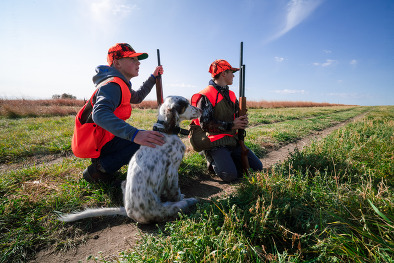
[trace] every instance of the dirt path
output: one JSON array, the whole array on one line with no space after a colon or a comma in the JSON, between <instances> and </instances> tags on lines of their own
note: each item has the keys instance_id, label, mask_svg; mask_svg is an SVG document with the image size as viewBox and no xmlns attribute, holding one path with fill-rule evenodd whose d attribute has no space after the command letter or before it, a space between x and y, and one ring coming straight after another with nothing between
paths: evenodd
<instances>
[{"instance_id":1,"label":"dirt path","mask_svg":"<svg viewBox=\"0 0 394 263\"><path fill-rule=\"evenodd\" d=\"M287 159L289 153L294 151L297 147L300 151L306 146L311 145L312 141L316 141L320 140L328 135L332 132L338 129L351 122L357 121L363 118L367 114L365 113L361 114L344 122L338 124L334 126L328 128L321 131L316 132L296 142L288 144L284 146L277 150L269 152L263 159L261 159L264 168L268 168L277 163Z\"/></svg>"},{"instance_id":2,"label":"dirt path","mask_svg":"<svg viewBox=\"0 0 394 263\"><path fill-rule=\"evenodd\" d=\"M115 260L121 251L125 251L134 247L140 239L142 234L157 233L157 227L152 225L144 226L137 226L131 219L115 217L95 224L95 228L89 233L87 233L87 239L86 243L73 250L56 254L51 250L39 251L34 262L46 263L53 262L86 262L89 256L98 257L100 252L107 261ZM230 194L234 191L236 183L232 184L224 183L217 177L211 177L198 180L192 180L181 186L181 192L188 197L192 196L204 200L209 200L213 197L224 197ZM365 113L345 122L336 125L322 131L317 132L298 141L284 146L277 150L271 152L261 159L263 163L264 168L269 168L276 163L284 161L288 157L289 153L294 151L295 148L301 149L311 144L312 141L319 140L325 137L333 131L341 127L350 122L359 120L365 116Z\"/></svg>"}]
</instances>

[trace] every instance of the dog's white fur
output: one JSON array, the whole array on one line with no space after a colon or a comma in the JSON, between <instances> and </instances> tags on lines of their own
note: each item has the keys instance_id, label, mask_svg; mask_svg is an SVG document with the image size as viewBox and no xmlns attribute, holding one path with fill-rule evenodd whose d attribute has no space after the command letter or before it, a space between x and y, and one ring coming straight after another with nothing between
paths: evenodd
<instances>
[{"instance_id":1,"label":"dog's white fur","mask_svg":"<svg viewBox=\"0 0 394 263\"><path fill-rule=\"evenodd\" d=\"M176 217L178 212L186 210L188 207L197 203L197 199L193 198L184 198L180 191L178 184L178 169L185 152L185 146L178 136L172 132L177 128L181 120L189 120L194 119L200 116L201 112L198 108L191 106L185 98L178 96L168 96L159 109L158 122L154 126L161 131L165 138L165 143L161 146L157 145L153 148L142 145L132 158L129 164L126 182L122 181L122 188L124 199L124 207L114 208L104 208L88 209L78 213L68 214L60 216L59 220L69 222L91 217L111 215L122 215L127 216L140 223L148 223L168 221Z\"/></svg>"}]
</instances>

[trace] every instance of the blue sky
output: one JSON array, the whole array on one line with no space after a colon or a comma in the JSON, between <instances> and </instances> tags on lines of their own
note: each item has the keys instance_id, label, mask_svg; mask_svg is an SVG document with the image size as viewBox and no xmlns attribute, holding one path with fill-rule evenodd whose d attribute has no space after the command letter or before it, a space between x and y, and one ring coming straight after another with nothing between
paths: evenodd
<instances>
[{"instance_id":1,"label":"blue sky","mask_svg":"<svg viewBox=\"0 0 394 263\"><path fill-rule=\"evenodd\" d=\"M306 101L364 105L394 105L394 0L228 0L224 1L206 0L193 1L185 0L34 0L3 0L0 4L0 35L0 98L46 99L55 94L69 93L80 99L89 98L94 90L92 79L95 67L106 63L106 53L111 45L121 42L130 43L137 52L148 52L149 58L142 61L139 76L132 79L133 87L138 88L154 69L157 63L156 50L160 48L161 60L165 70L163 77L164 96L179 95L189 98L193 94L206 87L210 78L208 67L215 59L225 59L235 67L239 67L240 41L244 42L244 63L246 67L246 95L249 100L288 101ZM238 72L231 88L238 94ZM147 99L155 101L155 93L153 89Z\"/></svg>"}]
</instances>

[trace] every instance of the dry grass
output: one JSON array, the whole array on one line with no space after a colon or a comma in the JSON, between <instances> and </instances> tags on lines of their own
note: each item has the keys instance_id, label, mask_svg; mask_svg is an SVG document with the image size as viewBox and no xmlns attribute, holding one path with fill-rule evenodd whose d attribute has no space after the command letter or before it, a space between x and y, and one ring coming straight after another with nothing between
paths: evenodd
<instances>
[{"instance_id":1,"label":"dry grass","mask_svg":"<svg viewBox=\"0 0 394 263\"><path fill-rule=\"evenodd\" d=\"M47 116L60 116L75 115L84 104L86 101L82 100L68 99L33 100L19 99L12 100L0 99L0 116L4 116L10 118L30 117ZM296 101L248 101L246 105L250 108L276 108L299 107L311 107L334 106L343 106L343 104L320 103ZM132 104L132 108L145 109L157 109L157 102L148 100L138 104Z\"/></svg>"},{"instance_id":2,"label":"dry grass","mask_svg":"<svg viewBox=\"0 0 394 263\"><path fill-rule=\"evenodd\" d=\"M50 116L60 116L73 115L77 113L79 109L84 105L84 101L80 100L64 99L40 100L27 100L23 99L9 100L0 99L0 116L3 116L11 118L27 117Z\"/></svg>"},{"instance_id":3,"label":"dry grass","mask_svg":"<svg viewBox=\"0 0 394 263\"><path fill-rule=\"evenodd\" d=\"M144 101L139 104L132 104L132 108L147 109L157 109L158 107L157 103L156 101L152 101L146 100L148 101Z\"/></svg>"},{"instance_id":4,"label":"dry grass","mask_svg":"<svg viewBox=\"0 0 394 263\"><path fill-rule=\"evenodd\" d=\"M340 106L353 106L355 105L334 104L323 102L325 103L321 103L302 101L267 101L261 100L263 101L247 101L247 107L250 108L281 108L304 107L319 107ZM144 101L140 104L136 104L131 105L135 108L146 109L153 109L157 108L157 102L155 101Z\"/></svg>"},{"instance_id":5,"label":"dry grass","mask_svg":"<svg viewBox=\"0 0 394 263\"><path fill-rule=\"evenodd\" d=\"M247 107L250 108L283 108L304 107L319 107L338 106L351 106L349 105L325 103L327 102L320 103L304 101L267 101L261 100L263 101L247 101Z\"/></svg>"}]
</instances>

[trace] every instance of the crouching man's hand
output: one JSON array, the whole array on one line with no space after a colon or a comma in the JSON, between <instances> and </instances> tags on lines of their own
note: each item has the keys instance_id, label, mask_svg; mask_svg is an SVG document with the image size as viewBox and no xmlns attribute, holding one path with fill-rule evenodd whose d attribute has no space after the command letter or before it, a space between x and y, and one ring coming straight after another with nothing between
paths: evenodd
<instances>
[{"instance_id":1,"label":"crouching man's hand","mask_svg":"<svg viewBox=\"0 0 394 263\"><path fill-rule=\"evenodd\" d=\"M157 146L155 145L160 145L160 146L164 144L164 137L160 132L154 131L149 131L139 130L134 139L134 142L138 144L154 148Z\"/></svg>"}]
</instances>

